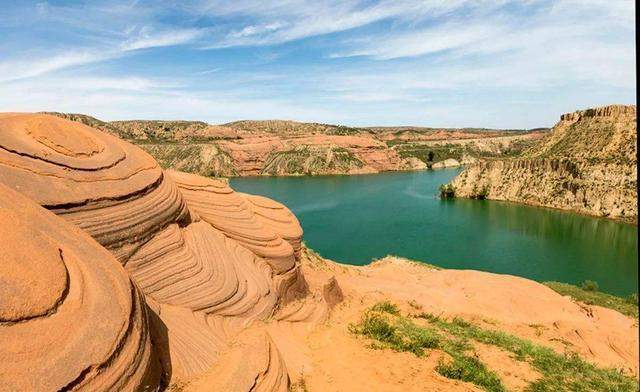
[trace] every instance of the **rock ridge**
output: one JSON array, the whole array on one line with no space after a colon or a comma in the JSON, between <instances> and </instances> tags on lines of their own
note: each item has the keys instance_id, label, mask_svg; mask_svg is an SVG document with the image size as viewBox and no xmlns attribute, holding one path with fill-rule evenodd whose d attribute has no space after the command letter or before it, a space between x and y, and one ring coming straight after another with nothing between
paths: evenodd
<instances>
[{"instance_id":1,"label":"rock ridge","mask_svg":"<svg viewBox=\"0 0 640 392\"><path fill-rule=\"evenodd\" d=\"M564 114L550 133L522 153L522 157L501 159L482 159L466 168L451 184L457 197L484 198L511 201L540 206L569 210L585 214L621 220L637 224L637 163L636 106L612 105Z\"/></svg>"}]
</instances>

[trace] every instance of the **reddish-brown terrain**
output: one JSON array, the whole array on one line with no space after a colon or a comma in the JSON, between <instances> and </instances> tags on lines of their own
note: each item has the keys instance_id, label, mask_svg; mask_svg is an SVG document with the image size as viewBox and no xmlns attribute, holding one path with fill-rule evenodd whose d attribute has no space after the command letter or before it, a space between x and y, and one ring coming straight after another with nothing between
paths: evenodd
<instances>
[{"instance_id":1,"label":"reddish-brown terrain","mask_svg":"<svg viewBox=\"0 0 640 392\"><path fill-rule=\"evenodd\" d=\"M209 176L219 177L269 175L357 174L442 167L445 160L452 159L447 166L465 164L483 156L514 155L544 134L544 129L525 131L478 129L452 129L413 127L389 127L355 128L336 125L278 120L252 121L239 121L221 125L212 125L197 121L151 121L139 120L104 122L86 115L53 113L57 115L95 127L136 144L156 158L163 167Z\"/></svg>"},{"instance_id":2,"label":"reddish-brown terrain","mask_svg":"<svg viewBox=\"0 0 640 392\"><path fill-rule=\"evenodd\" d=\"M449 360L441 348L429 349L425 356L371 347L366 339L350 331L368 307L379 301L392 301L405 313L416 309L447 319L456 317L525 339L563 353L571 351L591 366L614 368L631 378L638 375L638 320L608 309L578 303L540 284L521 278L474 271L441 270L391 257L364 267L343 266L320 257L302 245L302 230L295 216L284 205L262 197L237 193L223 181L161 168L155 159L135 145L81 123L44 114L0 113L0 391L105 391L162 390L285 391L291 389L319 391L371 390L479 390L475 384L442 376L436 367ZM524 362L518 362L502 349L476 344L470 349L512 389L522 389L542 376ZM348 144L357 149L368 143L353 137Z\"/></svg>"}]
</instances>

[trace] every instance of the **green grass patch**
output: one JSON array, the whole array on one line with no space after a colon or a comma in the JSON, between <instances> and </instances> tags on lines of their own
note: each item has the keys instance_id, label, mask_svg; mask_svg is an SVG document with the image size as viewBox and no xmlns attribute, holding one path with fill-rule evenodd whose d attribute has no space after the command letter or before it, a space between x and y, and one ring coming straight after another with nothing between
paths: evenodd
<instances>
[{"instance_id":1,"label":"green grass patch","mask_svg":"<svg viewBox=\"0 0 640 392\"><path fill-rule=\"evenodd\" d=\"M487 391L507 391L498 376L493 372L489 371L486 367L478 358L465 355L455 355L453 361L449 363L440 363L436 369L441 375L451 379L460 380L473 383Z\"/></svg>"},{"instance_id":2,"label":"green grass patch","mask_svg":"<svg viewBox=\"0 0 640 392\"><path fill-rule=\"evenodd\" d=\"M623 374L621 370L601 368L585 361L576 354L568 351L563 354L558 353L552 349L501 331L486 329L460 318L449 320L424 312L409 316L402 315L397 306L389 301L382 301L369 308L363 315L358 323L349 325L350 332L373 340L370 346L375 349L390 349L403 352L410 352L421 358L429 349L439 349L450 355L453 360L440 362L435 370L446 377L472 383L487 391L506 391L505 387L496 373L486 367L474 352L472 341L494 346L511 353L513 359L528 363L540 373L541 377L527 386L526 391L638 391L638 386L636 380ZM416 319L425 320L417 325Z\"/></svg>"},{"instance_id":3,"label":"green grass patch","mask_svg":"<svg viewBox=\"0 0 640 392\"><path fill-rule=\"evenodd\" d=\"M559 354L552 349L500 331L487 330L461 319L454 318L451 322L429 314L423 313L416 316L425 319L438 328L462 339L468 339L495 346L512 353L515 359L521 361L526 361L541 373L542 377L532 383L527 387L527 391L637 391L637 383L633 378L625 376L618 369L607 369L598 367L581 359L577 354L570 352Z\"/></svg>"},{"instance_id":4,"label":"green grass patch","mask_svg":"<svg viewBox=\"0 0 640 392\"><path fill-rule=\"evenodd\" d=\"M366 311L358 324L349 325L350 332L375 340L369 347L376 349L390 349L401 352L409 352L419 357L423 356L428 349L439 349L449 354L453 359L449 363L441 362L436 369L442 375L449 378L470 382L488 391L506 391L499 377L472 354L468 354L473 348L466 339L451 338L442 333L441 329L431 326L419 326L410 319L401 315L397 306L387 301L383 301L376 304Z\"/></svg>"},{"instance_id":5,"label":"green grass patch","mask_svg":"<svg viewBox=\"0 0 640 392\"><path fill-rule=\"evenodd\" d=\"M548 287L562 295L571 297L575 300L590 305L595 305L609 308L631 317L638 318L638 295L634 294L626 298L616 296L598 291L590 290L586 290L580 287L566 283L556 282L542 282Z\"/></svg>"},{"instance_id":6,"label":"green grass patch","mask_svg":"<svg viewBox=\"0 0 640 392\"><path fill-rule=\"evenodd\" d=\"M406 318L398 317L385 311L377 311L372 308L366 312L359 323L350 325L350 330L352 333L365 336L374 340L370 347L377 349L389 348L395 351L404 352L410 352L418 356L424 355L424 350L426 349L439 347L441 338L437 332L433 329L420 328Z\"/></svg>"},{"instance_id":7,"label":"green grass patch","mask_svg":"<svg viewBox=\"0 0 640 392\"><path fill-rule=\"evenodd\" d=\"M371 309L372 311L377 312L383 312L388 313L394 315L399 315L400 312L398 306L388 301L383 301L375 304Z\"/></svg>"}]
</instances>

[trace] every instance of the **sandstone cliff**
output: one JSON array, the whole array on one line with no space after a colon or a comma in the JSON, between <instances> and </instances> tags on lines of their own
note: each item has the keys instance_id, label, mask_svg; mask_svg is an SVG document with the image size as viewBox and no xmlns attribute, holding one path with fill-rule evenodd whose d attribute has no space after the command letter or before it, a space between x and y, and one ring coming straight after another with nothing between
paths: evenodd
<instances>
[{"instance_id":1,"label":"sandstone cliff","mask_svg":"<svg viewBox=\"0 0 640 392\"><path fill-rule=\"evenodd\" d=\"M539 382L550 382L569 391L579 381L581 390L605 381L616 390L630 390L638 373L638 321L612 310L577 303L540 284L525 279L473 271L441 270L391 257L364 267L344 266L324 259L302 245L303 230L295 216L283 205L270 199L235 192L226 182L163 168L140 148L83 124L43 114L0 113L0 340L0 391L147 391L162 390L285 391L289 389L334 390L425 390L478 391L483 383L441 370L455 361L447 344L434 345L422 338L419 352L396 352L358 337L352 328L376 301L392 301L406 312L438 316L432 320L454 320L457 326L481 325L550 358L584 372L578 381L572 372L543 368L522 355L516 360L505 350L468 338L456 345L460 358L480 365L500 389L505 385L540 387Z\"/></svg>"},{"instance_id":2,"label":"sandstone cliff","mask_svg":"<svg viewBox=\"0 0 640 392\"><path fill-rule=\"evenodd\" d=\"M514 159L484 159L466 168L452 183L457 197L485 198L510 201L569 210L592 215L624 220L637 223L637 163L636 106L607 106L562 115L560 120L544 138L523 152L522 156Z\"/></svg>"}]
</instances>

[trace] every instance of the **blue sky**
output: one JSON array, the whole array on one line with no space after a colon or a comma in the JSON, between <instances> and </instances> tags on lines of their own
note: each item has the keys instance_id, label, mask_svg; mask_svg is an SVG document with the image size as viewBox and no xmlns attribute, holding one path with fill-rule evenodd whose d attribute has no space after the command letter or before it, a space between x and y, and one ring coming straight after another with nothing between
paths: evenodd
<instances>
[{"instance_id":1,"label":"blue sky","mask_svg":"<svg viewBox=\"0 0 640 392\"><path fill-rule=\"evenodd\" d=\"M87 113L102 119L189 119L220 123L242 119L287 119L356 125L410 125L464 127L524 128L553 125L561 113L598 105L636 102L634 2L630 0L493 0L361 1L357 0L297 1L223 1L211 0L181 1L53 1L37 2L0 0L0 111L36 111L47 110Z\"/></svg>"}]
</instances>

